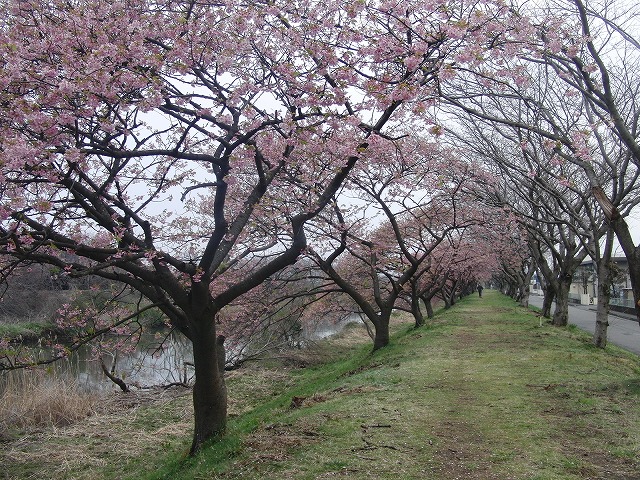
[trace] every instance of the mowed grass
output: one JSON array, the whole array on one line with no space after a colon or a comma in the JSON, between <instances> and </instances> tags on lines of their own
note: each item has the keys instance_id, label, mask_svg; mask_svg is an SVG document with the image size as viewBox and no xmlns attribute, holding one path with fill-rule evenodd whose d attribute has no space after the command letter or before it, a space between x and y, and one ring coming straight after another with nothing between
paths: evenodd
<instances>
[{"instance_id":1,"label":"mowed grass","mask_svg":"<svg viewBox=\"0 0 640 480\"><path fill-rule=\"evenodd\" d=\"M356 328L304 355L230 374L228 384L231 408L229 435L194 458L188 458L190 419L188 395L112 414L97 415L65 429L39 433L39 439L8 444L1 460L4 478L259 479L319 479L340 477L358 479L640 479L640 358L611 346L603 351L591 346L589 336L573 328L555 328L496 292L485 290L483 298L471 295L437 317L430 326L414 330L408 317L396 317L392 345L372 354L366 334ZM53 468L56 460L43 454L47 451L67 459L68 468Z\"/></svg>"}]
</instances>

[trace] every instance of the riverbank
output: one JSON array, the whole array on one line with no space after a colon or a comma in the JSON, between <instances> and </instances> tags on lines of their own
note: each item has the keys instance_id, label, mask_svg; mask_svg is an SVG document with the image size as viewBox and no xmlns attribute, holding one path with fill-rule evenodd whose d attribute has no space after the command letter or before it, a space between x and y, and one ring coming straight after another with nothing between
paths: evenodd
<instances>
[{"instance_id":1,"label":"riverbank","mask_svg":"<svg viewBox=\"0 0 640 480\"><path fill-rule=\"evenodd\" d=\"M0 338L4 338L8 339L12 342L18 342L22 343L35 344L40 338L58 333L58 331L53 324L49 323L41 322L23 321L25 322L5 323L0 323Z\"/></svg>"},{"instance_id":2,"label":"riverbank","mask_svg":"<svg viewBox=\"0 0 640 480\"><path fill-rule=\"evenodd\" d=\"M397 317L392 345L372 355L365 331L351 327L343 336L319 343L318 349L296 358L282 358L238 370L229 374L230 420L228 437L193 459L187 459L191 428L190 395L182 395L109 413L98 413L65 428L44 429L3 444L0 462L6 466L1 478L103 478L137 478L311 479L341 476L357 479L585 479L636 479L640 477L640 359L612 346L601 352L589 345L589 336L574 328L557 329L495 292L485 291L482 298L471 296L437 317L430 327L414 331L408 318Z\"/></svg>"}]
</instances>

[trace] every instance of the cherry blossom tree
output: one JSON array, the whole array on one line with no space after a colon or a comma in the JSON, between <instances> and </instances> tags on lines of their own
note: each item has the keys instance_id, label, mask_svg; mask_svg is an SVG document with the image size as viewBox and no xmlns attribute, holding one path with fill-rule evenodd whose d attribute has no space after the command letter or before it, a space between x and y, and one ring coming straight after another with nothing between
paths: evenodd
<instances>
[{"instance_id":1,"label":"cherry blossom tree","mask_svg":"<svg viewBox=\"0 0 640 480\"><path fill-rule=\"evenodd\" d=\"M419 304L418 280L423 275L427 275L433 266L432 253L442 243L456 244L471 231L470 225L486 222L488 217L473 201L473 190L486 183L483 172L457 159L455 152L443 149L436 143L417 138L405 138L386 145L393 148L370 150L363 155L373 157L370 161L362 164L365 168L356 167L340 197L354 196L359 201L351 207L334 204L332 214L318 217L318 237L324 240L310 250L311 256L332 281L355 302L374 328L374 350L389 344L389 322L393 309L401 306L400 299L408 299L418 327L424 323ZM455 259L457 251L448 251ZM467 270L461 277L470 278Z\"/></svg>"},{"instance_id":2,"label":"cherry blossom tree","mask_svg":"<svg viewBox=\"0 0 640 480\"><path fill-rule=\"evenodd\" d=\"M588 176L594 194L627 257L634 296L637 317L640 322L640 245L635 245L627 220L629 199L634 197L637 205L637 179L640 172L640 148L638 122L640 109L637 100L639 72L637 65L640 53L640 43L634 34L637 30L640 11L637 5L632 6L619 2L609 5L588 4L580 0L573 0L564 7L575 19L575 28L579 30L584 40L579 49L563 48L557 49L558 39L562 39L565 46L571 32L567 32L551 41L542 34L548 46L544 57L545 61L567 85L567 91L575 92L582 98L592 127L588 132L592 142L597 143L601 154L607 162L611 177L603 179L591 165L590 158L583 158L579 164ZM609 272L601 272L603 285L607 285ZM605 250L603 267L611 254Z\"/></svg>"},{"instance_id":3,"label":"cherry blossom tree","mask_svg":"<svg viewBox=\"0 0 640 480\"><path fill-rule=\"evenodd\" d=\"M470 117L461 123L464 133L456 135L457 140L464 142L477 158L498 170L502 185L485 199L497 205L505 205L512 210L521 227L526 229L530 254L547 282L545 304L549 306L555 297L556 305L553 322L560 326L566 325L568 318L568 296L574 273L587 256L594 256L600 239L604 232L603 218L593 199L589 184L581 170L571 163L555 160L546 139L519 127L484 121ZM506 99L502 105L509 105Z\"/></svg>"},{"instance_id":4,"label":"cherry blossom tree","mask_svg":"<svg viewBox=\"0 0 640 480\"><path fill-rule=\"evenodd\" d=\"M418 278L412 278L410 282L411 290L409 300L414 318L416 327L422 326L426 323L420 302L424 307L427 318L431 319L435 315L433 302L435 297L440 293L445 286L448 278L448 271L447 267L453 256L448 253L441 255L437 246L425 262L423 274Z\"/></svg>"},{"instance_id":5,"label":"cherry blossom tree","mask_svg":"<svg viewBox=\"0 0 640 480\"><path fill-rule=\"evenodd\" d=\"M513 228L503 234L500 239L503 247L498 258L499 267L492 277L492 282L495 282L501 286L501 290L516 300L522 307L528 307L529 303L530 287L531 280L536 271L536 263L529 250L527 240L529 235L525 228L520 227L522 223L515 219L513 220Z\"/></svg>"},{"instance_id":6,"label":"cherry blossom tree","mask_svg":"<svg viewBox=\"0 0 640 480\"><path fill-rule=\"evenodd\" d=\"M226 369L236 369L249 360L258 359L284 349L300 348L312 338L320 321L313 315L321 312L326 319L327 313L322 310L331 308L324 298L331 293L325 287L321 273L311 262L303 260L278 272L248 293L241 296L221 310L217 318L218 330L226 339ZM316 302L323 304L318 310L315 306Z\"/></svg>"},{"instance_id":7,"label":"cherry blossom tree","mask_svg":"<svg viewBox=\"0 0 640 480\"><path fill-rule=\"evenodd\" d=\"M419 305L424 304L428 318L432 318L434 314L432 301L438 298L444 302L445 308L449 308L456 302L456 298L476 291L477 286L490 282L499 266L499 259L509 251L504 240L511 235L510 231L516 224L498 208L490 207L481 202L474 192L473 197L469 199L466 207L474 211L467 217L467 222L447 236L445 240L433 248L419 270L410 281L411 290L407 295L417 327L424 324L425 320ZM476 188L488 189L493 188L485 181L480 181Z\"/></svg>"},{"instance_id":8,"label":"cherry blossom tree","mask_svg":"<svg viewBox=\"0 0 640 480\"><path fill-rule=\"evenodd\" d=\"M454 88L451 84L442 89L442 94L458 107L483 119L518 128L546 138L549 161L568 163L580 170L625 253L629 263L637 314L640 322L640 263L638 257L640 250L634 242L626 217L638 201L637 184L640 149L638 143L638 108L637 97L639 44L633 33L637 30L638 7L620 2L587 3L580 0L531 4L529 16L521 21L529 24L529 47L526 52L477 75L468 71L456 78L461 80ZM503 77L499 72L519 72Z\"/></svg>"},{"instance_id":9,"label":"cherry blossom tree","mask_svg":"<svg viewBox=\"0 0 640 480\"><path fill-rule=\"evenodd\" d=\"M449 247L452 251L452 258L446 274L447 280L438 295L445 303L445 308L452 306L457 299L475 292L478 286L489 282L495 272L499 267L499 259L503 251L504 242L500 235L505 229L507 230L514 225L503 224L504 216L500 215L500 209L487 213L487 207L480 204L476 207L485 211L481 220L458 232Z\"/></svg>"},{"instance_id":10,"label":"cherry blossom tree","mask_svg":"<svg viewBox=\"0 0 640 480\"><path fill-rule=\"evenodd\" d=\"M219 311L294 261L307 246L305 226L329 204L364 153L387 141L387 126L401 124L410 115L424 115L435 101L434 84L438 75L445 82L452 74L441 66L447 57L476 67L479 58L512 54L494 47L496 40L521 35L512 11L501 2L432 1L362 2L327 1L214 3L176 0L78 1L5 0L0 28L0 61L4 70L0 83L0 253L13 263L47 263L74 277L93 275L133 288L145 298L140 309L159 308L172 326L193 342L195 373L193 454L207 440L223 434L226 424L226 388L218 365L220 345L215 319ZM137 316L135 310L115 323Z\"/></svg>"}]
</instances>

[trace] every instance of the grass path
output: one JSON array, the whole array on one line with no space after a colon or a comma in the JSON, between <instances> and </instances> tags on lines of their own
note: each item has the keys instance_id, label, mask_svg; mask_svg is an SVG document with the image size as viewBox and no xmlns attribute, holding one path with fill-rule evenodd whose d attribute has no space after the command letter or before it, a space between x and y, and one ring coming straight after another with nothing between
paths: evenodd
<instances>
[{"instance_id":1,"label":"grass path","mask_svg":"<svg viewBox=\"0 0 640 480\"><path fill-rule=\"evenodd\" d=\"M175 426L184 427L188 400L183 398L138 411L133 426L119 434L105 430L101 468L58 471L55 478L314 479L334 478L369 479L535 479L539 480L570 479L632 480L640 478L640 359L612 346L603 351L591 347L588 336L573 328L559 329L540 321L538 317L495 292L485 291L484 298L469 297L437 317L431 326L416 330L398 319L392 345L371 355L366 339L356 332L324 346L337 360L296 369L264 369L232 376L228 381L232 412L229 436L194 459L185 459L189 437ZM63 433L46 448L77 448L77 438ZM128 443L138 435L148 440L134 449L138 454L127 456ZM104 442L118 445L111 453L104 450Z\"/></svg>"}]
</instances>

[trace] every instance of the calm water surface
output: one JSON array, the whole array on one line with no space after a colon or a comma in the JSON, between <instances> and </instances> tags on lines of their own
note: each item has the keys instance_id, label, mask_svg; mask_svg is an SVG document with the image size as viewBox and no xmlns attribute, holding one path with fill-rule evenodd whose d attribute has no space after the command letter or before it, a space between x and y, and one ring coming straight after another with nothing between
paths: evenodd
<instances>
[{"instance_id":1,"label":"calm water surface","mask_svg":"<svg viewBox=\"0 0 640 480\"><path fill-rule=\"evenodd\" d=\"M131 386L141 388L167 384L192 379L194 368L190 365L193 361L191 343L183 335L175 333L164 339L161 346L157 336L151 333L142 336L141 340L134 351L130 353L119 353L115 356L103 355L105 364L110 370L115 360L115 374ZM89 391L102 391L118 389L116 385L107 378L102 370L99 362L91 352L91 346L86 346L73 353L68 359L63 359L45 368L53 376L67 375L74 378L80 388ZM318 340L339 332L349 323L360 321L359 316L352 316L337 324L319 324L310 329L305 329L304 335L307 340ZM2 389L2 376L0 376L0 392ZM234 346L226 345L228 350ZM41 356L45 356L47 352L43 351Z\"/></svg>"}]
</instances>

